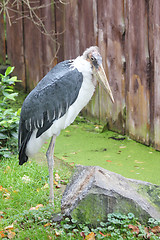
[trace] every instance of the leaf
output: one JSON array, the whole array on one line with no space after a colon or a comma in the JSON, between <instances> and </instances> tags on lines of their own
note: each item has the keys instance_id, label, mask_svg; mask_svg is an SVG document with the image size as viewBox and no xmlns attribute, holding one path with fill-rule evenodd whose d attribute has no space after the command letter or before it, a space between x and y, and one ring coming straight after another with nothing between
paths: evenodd
<instances>
[{"instance_id":1,"label":"leaf","mask_svg":"<svg viewBox=\"0 0 160 240\"><path fill-rule=\"evenodd\" d=\"M99 232L103 237L107 237L105 236L110 237L112 235L108 233L107 234L103 234L100 230Z\"/></svg>"},{"instance_id":2,"label":"leaf","mask_svg":"<svg viewBox=\"0 0 160 240\"><path fill-rule=\"evenodd\" d=\"M28 210L30 211L37 210L36 207L32 207Z\"/></svg>"},{"instance_id":3,"label":"leaf","mask_svg":"<svg viewBox=\"0 0 160 240\"><path fill-rule=\"evenodd\" d=\"M23 179L24 183L27 183L31 181L31 178L30 180L29 176L24 175L22 178L22 181Z\"/></svg>"},{"instance_id":4,"label":"leaf","mask_svg":"<svg viewBox=\"0 0 160 240\"><path fill-rule=\"evenodd\" d=\"M10 158L11 156L11 152L7 151L3 153L3 157L6 158Z\"/></svg>"},{"instance_id":5,"label":"leaf","mask_svg":"<svg viewBox=\"0 0 160 240\"><path fill-rule=\"evenodd\" d=\"M48 222L48 223L45 224L44 227L47 227L51 225L52 224Z\"/></svg>"},{"instance_id":6,"label":"leaf","mask_svg":"<svg viewBox=\"0 0 160 240\"><path fill-rule=\"evenodd\" d=\"M113 162L110 160L106 160L106 162Z\"/></svg>"},{"instance_id":7,"label":"leaf","mask_svg":"<svg viewBox=\"0 0 160 240\"><path fill-rule=\"evenodd\" d=\"M139 234L139 230L138 226L136 226L131 224L127 227L133 231L131 232L136 232L134 233Z\"/></svg>"},{"instance_id":8,"label":"leaf","mask_svg":"<svg viewBox=\"0 0 160 240\"><path fill-rule=\"evenodd\" d=\"M59 177L58 173L55 173L55 180L58 182L60 179L60 175Z\"/></svg>"},{"instance_id":9,"label":"leaf","mask_svg":"<svg viewBox=\"0 0 160 240\"><path fill-rule=\"evenodd\" d=\"M155 234L160 233L160 226L156 226L152 228L151 231Z\"/></svg>"},{"instance_id":10,"label":"leaf","mask_svg":"<svg viewBox=\"0 0 160 240\"><path fill-rule=\"evenodd\" d=\"M14 228L13 223L12 224L6 227L5 226L5 230L10 230Z\"/></svg>"},{"instance_id":11,"label":"leaf","mask_svg":"<svg viewBox=\"0 0 160 240\"><path fill-rule=\"evenodd\" d=\"M14 76L9 79L11 83L12 82L19 82L21 80L17 80L17 76Z\"/></svg>"},{"instance_id":12,"label":"leaf","mask_svg":"<svg viewBox=\"0 0 160 240\"><path fill-rule=\"evenodd\" d=\"M40 208L44 207L43 204L39 204L36 206L36 210L38 210Z\"/></svg>"},{"instance_id":13,"label":"leaf","mask_svg":"<svg viewBox=\"0 0 160 240\"><path fill-rule=\"evenodd\" d=\"M17 190L14 190L13 193L17 194L19 192L18 188Z\"/></svg>"},{"instance_id":14,"label":"leaf","mask_svg":"<svg viewBox=\"0 0 160 240\"><path fill-rule=\"evenodd\" d=\"M55 230L55 235L56 237L61 235L62 233L62 231L59 231Z\"/></svg>"},{"instance_id":15,"label":"leaf","mask_svg":"<svg viewBox=\"0 0 160 240\"><path fill-rule=\"evenodd\" d=\"M43 204L39 204L35 207L32 207L28 210L32 211L33 210L37 210L41 207L44 207Z\"/></svg>"},{"instance_id":16,"label":"leaf","mask_svg":"<svg viewBox=\"0 0 160 240\"><path fill-rule=\"evenodd\" d=\"M144 228L145 232L144 237L147 237L145 238L150 239L151 235L150 231L149 233L149 228L145 227Z\"/></svg>"},{"instance_id":17,"label":"leaf","mask_svg":"<svg viewBox=\"0 0 160 240\"><path fill-rule=\"evenodd\" d=\"M1 141L2 139L6 139L7 137L7 135L0 133L0 137Z\"/></svg>"},{"instance_id":18,"label":"leaf","mask_svg":"<svg viewBox=\"0 0 160 240\"><path fill-rule=\"evenodd\" d=\"M4 231L0 231L0 237L2 238L6 237L6 235Z\"/></svg>"},{"instance_id":19,"label":"leaf","mask_svg":"<svg viewBox=\"0 0 160 240\"><path fill-rule=\"evenodd\" d=\"M3 215L8 213L1 211L0 212L0 219L4 218Z\"/></svg>"},{"instance_id":20,"label":"leaf","mask_svg":"<svg viewBox=\"0 0 160 240\"><path fill-rule=\"evenodd\" d=\"M135 159L135 163L139 163L140 164L145 163L137 160L136 161Z\"/></svg>"},{"instance_id":21,"label":"leaf","mask_svg":"<svg viewBox=\"0 0 160 240\"><path fill-rule=\"evenodd\" d=\"M84 240L85 238L85 233L84 232L80 232L80 234L83 238Z\"/></svg>"},{"instance_id":22,"label":"leaf","mask_svg":"<svg viewBox=\"0 0 160 240\"><path fill-rule=\"evenodd\" d=\"M86 236L85 240L95 240L95 234L96 233L92 232Z\"/></svg>"},{"instance_id":23,"label":"leaf","mask_svg":"<svg viewBox=\"0 0 160 240\"><path fill-rule=\"evenodd\" d=\"M13 239L15 237L16 233L9 230L8 237L9 239Z\"/></svg>"},{"instance_id":24,"label":"leaf","mask_svg":"<svg viewBox=\"0 0 160 240\"><path fill-rule=\"evenodd\" d=\"M19 108L16 113L18 117L19 115L20 117L21 109L21 108Z\"/></svg>"},{"instance_id":25,"label":"leaf","mask_svg":"<svg viewBox=\"0 0 160 240\"><path fill-rule=\"evenodd\" d=\"M10 166L7 166L5 170L4 169L4 173L9 173L7 172L11 170Z\"/></svg>"},{"instance_id":26,"label":"leaf","mask_svg":"<svg viewBox=\"0 0 160 240\"><path fill-rule=\"evenodd\" d=\"M69 165L74 166L75 164L76 163L73 162L69 163Z\"/></svg>"},{"instance_id":27,"label":"leaf","mask_svg":"<svg viewBox=\"0 0 160 240\"><path fill-rule=\"evenodd\" d=\"M9 66L6 71L5 74L5 76L7 76L13 72L14 68L14 67Z\"/></svg>"},{"instance_id":28,"label":"leaf","mask_svg":"<svg viewBox=\"0 0 160 240\"><path fill-rule=\"evenodd\" d=\"M10 199L10 195L9 191L1 186L0 187L0 191L2 191L2 195L3 194L2 196L7 200L8 199Z\"/></svg>"},{"instance_id":29,"label":"leaf","mask_svg":"<svg viewBox=\"0 0 160 240\"><path fill-rule=\"evenodd\" d=\"M56 188L60 188L61 187L58 183L57 181L53 180L54 184L55 186L56 184Z\"/></svg>"},{"instance_id":30,"label":"leaf","mask_svg":"<svg viewBox=\"0 0 160 240\"><path fill-rule=\"evenodd\" d=\"M100 230L99 233L104 237L108 236L107 235L103 234Z\"/></svg>"},{"instance_id":31,"label":"leaf","mask_svg":"<svg viewBox=\"0 0 160 240\"><path fill-rule=\"evenodd\" d=\"M42 190L47 189L49 188L49 184L48 183L44 183L46 184L41 188Z\"/></svg>"},{"instance_id":32,"label":"leaf","mask_svg":"<svg viewBox=\"0 0 160 240\"><path fill-rule=\"evenodd\" d=\"M5 91L3 91L3 95L7 98L11 100L15 100L15 97L19 94L15 93L11 93L11 94Z\"/></svg>"}]
</instances>

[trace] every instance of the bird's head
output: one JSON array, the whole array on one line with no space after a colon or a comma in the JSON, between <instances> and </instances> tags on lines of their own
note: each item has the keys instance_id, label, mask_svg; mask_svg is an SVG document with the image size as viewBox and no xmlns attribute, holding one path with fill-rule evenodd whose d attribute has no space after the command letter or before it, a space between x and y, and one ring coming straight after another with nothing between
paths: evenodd
<instances>
[{"instance_id":1,"label":"bird's head","mask_svg":"<svg viewBox=\"0 0 160 240\"><path fill-rule=\"evenodd\" d=\"M101 84L104 89L109 95L113 103L114 103L114 100L112 92L110 88L109 83L102 64L102 58L99 52L99 50L97 46L93 46L85 50L85 52L83 54L84 59L90 62L92 68L93 74L97 81Z\"/></svg>"}]
</instances>

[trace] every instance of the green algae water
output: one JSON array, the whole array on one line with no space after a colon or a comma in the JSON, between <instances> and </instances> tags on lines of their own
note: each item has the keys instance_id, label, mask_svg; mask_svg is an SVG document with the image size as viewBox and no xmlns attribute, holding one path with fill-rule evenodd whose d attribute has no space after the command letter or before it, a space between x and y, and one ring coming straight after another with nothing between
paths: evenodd
<instances>
[{"instance_id":1,"label":"green algae water","mask_svg":"<svg viewBox=\"0 0 160 240\"><path fill-rule=\"evenodd\" d=\"M90 122L83 121L83 119L79 118L71 126L61 132L61 134L56 138L55 153L56 157L63 160L73 166L79 164L89 166L99 166L111 171L118 173L125 177L130 178L146 181L155 184L160 185L160 153L152 148L136 142L130 139L126 136L122 136L116 133L109 131L102 132L102 126L97 125ZM43 152L45 152L47 147L47 143L42 149Z\"/></svg>"}]
</instances>

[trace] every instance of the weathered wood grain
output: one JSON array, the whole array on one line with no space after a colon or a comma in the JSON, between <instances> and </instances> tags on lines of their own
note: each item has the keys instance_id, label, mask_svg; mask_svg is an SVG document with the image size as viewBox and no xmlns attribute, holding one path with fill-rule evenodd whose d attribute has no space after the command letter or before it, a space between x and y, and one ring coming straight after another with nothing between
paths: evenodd
<instances>
[{"instance_id":1,"label":"weathered wood grain","mask_svg":"<svg viewBox=\"0 0 160 240\"><path fill-rule=\"evenodd\" d=\"M127 81L126 112L126 126L127 132L130 136L136 140L144 143L149 144L150 118L150 106L149 104L150 100L148 76L149 51L148 48L148 18L147 5L145 0L128 0L126 4L126 39L125 43L126 59L126 77Z\"/></svg>"},{"instance_id":2,"label":"weathered wood grain","mask_svg":"<svg viewBox=\"0 0 160 240\"><path fill-rule=\"evenodd\" d=\"M3 11L0 15L0 64L5 64L6 58L6 52L5 37L5 31L4 24L4 20Z\"/></svg>"},{"instance_id":3,"label":"weathered wood grain","mask_svg":"<svg viewBox=\"0 0 160 240\"><path fill-rule=\"evenodd\" d=\"M25 88L25 72L24 53L24 48L23 29L23 21L20 14L16 11L17 9L15 5L12 5L14 1L12 0L13 1L9 1L10 6L8 7L12 7L14 11L12 11L8 10L8 15L10 19L10 21L9 22L7 17L7 26L6 30L7 36L7 53L9 61L12 66L15 66L14 74L18 76L18 79L22 80L22 83ZM21 7L20 5L19 11L21 11ZM11 25L10 23L11 21Z\"/></svg>"},{"instance_id":4,"label":"weathered wood grain","mask_svg":"<svg viewBox=\"0 0 160 240\"><path fill-rule=\"evenodd\" d=\"M23 20L24 22L23 29L24 35L23 37L24 41L24 49L25 61L26 81L26 87L27 89L31 89L37 85L37 84L43 76L43 64L42 43L41 23L40 23L39 19L41 19L41 10L39 9L35 10L35 12L38 17L38 18L31 15L31 14L28 8L24 5L24 9L26 17L25 16ZM39 0L35 2L31 2L31 7L35 7L40 5L40 0ZM35 22L36 24L33 23Z\"/></svg>"},{"instance_id":5,"label":"weathered wood grain","mask_svg":"<svg viewBox=\"0 0 160 240\"><path fill-rule=\"evenodd\" d=\"M158 150L160 150L160 59L159 55L160 51L160 13L159 15L160 9L160 2L159 0L155 0L153 1L149 1L149 37L150 63L151 67L150 72L150 113L151 111L150 118L150 123L151 127L150 132L150 141L153 146Z\"/></svg>"},{"instance_id":6,"label":"weathered wood grain","mask_svg":"<svg viewBox=\"0 0 160 240\"><path fill-rule=\"evenodd\" d=\"M78 27L79 31L80 41L79 47L80 55L84 52L86 48L97 45L98 30L97 25L97 1L90 0L86 1L87 0L81 0L83 1L78 1ZM95 117L98 119L100 118L99 105L99 89L98 86L94 94L94 95L88 105L83 109L82 113L88 116Z\"/></svg>"},{"instance_id":7,"label":"weathered wood grain","mask_svg":"<svg viewBox=\"0 0 160 240\"><path fill-rule=\"evenodd\" d=\"M95 1L91 0L80 0L82 1L78 1L78 25L79 29L80 45L80 54L82 54L85 50L87 48L91 46L96 45L96 38L97 32L96 28L97 28L96 14L94 10L95 4L96 4Z\"/></svg>"},{"instance_id":8,"label":"weathered wood grain","mask_svg":"<svg viewBox=\"0 0 160 240\"><path fill-rule=\"evenodd\" d=\"M43 26L41 37L42 35L42 50L41 48L43 59L43 75L46 75L47 72L52 69L57 62L56 53L56 45L55 26L55 10L54 1L50 0L47 0L45 1L46 7L41 8L41 17L43 20L44 28ZM43 0L41 0L41 4L43 4Z\"/></svg>"},{"instance_id":9,"label":"weathered wood grain","mask_svg":"<svg viewBox=\"0 0 160 240\"><path fill-rule=\"evenodd\" d=\"M115 104L112 103L108 96L100 86L100 118L103 122L107 119L108 124L110 129L123 133L125 132L125 117L124 113L125 107L125 87L124 64L125 60L124 56L123 43L123 37L125 30L124 21L123 2L122 0L118 1L115 0L111 1L107 1L103 0L98 2L98 43L103 59L104 67L107 74L108 78L115 100Z\"/></svg>"},{"instance_id":10,"label":"weathered wood grain","mask_svg":"<svg viewBox=\"0 0 160 240\"><path fill-rule=\"evenodd\" d=\"M80 42L79 38L78 21L78 4L77 0L71 0L68 2L70 3L66 5L65 12L65 20L64 39L64 51L65 59L71 59L76 58L79 54L79 46Z\"/></svg>"},{"instance_id":11,"label":"weathered wood grain","mask_svg":"<svg viewBox=\"0 0 160 240\"><path fill-rule=\"evenodd\" d=\"M65 4L65 0L63 5L63 1L54 1L54 6L55 12L54 10L55 18L55 34L56 40L57 58L57 62L60 62L64 60L64 49L65 49L64 45L64 41L65 23L65 7L67 7L67 4Z\"/></svg>"}]
</instances>

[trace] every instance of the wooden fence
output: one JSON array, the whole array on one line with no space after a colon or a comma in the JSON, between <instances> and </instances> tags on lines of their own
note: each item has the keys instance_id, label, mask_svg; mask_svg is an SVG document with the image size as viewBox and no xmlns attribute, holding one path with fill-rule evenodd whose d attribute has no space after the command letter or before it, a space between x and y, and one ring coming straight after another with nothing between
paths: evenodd
<instances>
[{"instance_id":1,"label":"wooden fence","mask_svg":"<svg viewBox=\"0 0 160 240\"><path fill-rule=\"evenodd\" d=\"M127 134L132 138L147 145L151 145L160 150L160 0L76 0L56 1L51 5L52 0L38 0L31 3L34 4L45 2L46 7L37 9L36 13L43 22L45 30L41 27L41 31L35 25L31 20L25 17L19 19L18 13L11 11L9 12L12 22L12 26L7 20L7 48L5 47L3 27L3 18L0 14L0 61L4 63L6 55L5 48L7 51L8 57L12 65L16 67L15 72L23 82L24 88L29 89L33 88L49 69L53 67L57 61L73 58L81 54L88 47L92 45L98 45L103 58L103 64L108 77L115 100L115 104L112 104L109 98L100 86L98 86L94 97L85 109L85 113L93 116L99 119L101 123L107 123L108 128L123 134ZM46 32L51 34L43 34L42 32Z\"/></svg>"}]
</instances>

